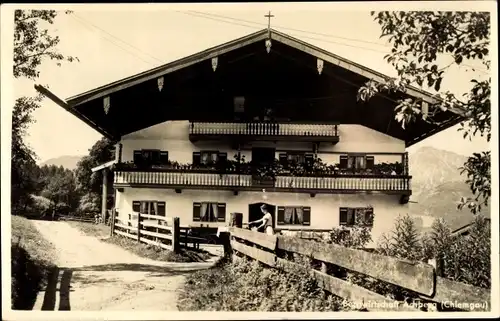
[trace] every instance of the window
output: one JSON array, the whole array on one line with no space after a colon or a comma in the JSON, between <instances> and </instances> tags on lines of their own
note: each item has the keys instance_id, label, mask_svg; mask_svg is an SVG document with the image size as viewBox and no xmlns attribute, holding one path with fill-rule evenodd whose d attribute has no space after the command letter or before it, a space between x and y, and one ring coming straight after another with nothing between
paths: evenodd
<instances>
[{"instance_id":1,"label":"window","mask_svg":"<svg viewBox=\"0 0 500 321\"><path fill-rule=\"evenodd\" d=\"M199 152L194 152L193 155L193 164L196 165L213 165L218 163L225 162L227 159L227 153L216 151L201 151Z\"/></svg>"},{"instance_id":2,"label":"window","mask_svg":"<svg viewBox=\"0 0 500 321\"><path fill-rule=\"evenodd\" d=\"M278 209L278 225L310 225L310 221L311 209L310 207L298 206L279 206Z\"/></svg>"},{"instance_id":3,"label":"window","mask_svg":"<svg viewBox=\"0 0 500 321\"><path fill-rule=\"evenodd\" d=\"M373 168L374 162L374 156L361 155L357 154L358 155L341 155L340 158L340 168L349 169L368 169Z\"/></svg>"},{"instance_id":4,"label":"window","mask_svg":"<svg viewBox=\"0 0 500 321\"><path fill-rule=\"evenodd\" d=\"M373 226L373 208L369 207L363 208L340 208L340 225L347 226Z\"/></svg>"},{"instance_id":5,"label":"window","mask_svg":"<svg viewBox=\"0 0 500 321\"><path fill-rule=\"evenodd\" d=\"M163 165L168 163L168 152L166 151L144 149L142 150L135 150L133 159L135 164L142 166Z\"/></svg>"},{"instance_id":6,"label":"window","mask_svg":"<svg viewBox=\"0 0 500 321\"><path fill-rule=\"evenodd\" d=\"M225 222L226 212L226 203L208 202L194 202L193 205L193 221L198 222Z\"/></svg>"},{"instance_id":7,"label":"window","mask_svg":"<svg viewBox=\"0 0 500 321\"><path fill-rule=\"evenodd\" d=\"M159 201L133 201L133 211L135 212L139 212L142 214L148 214L153 215L166 216L166 206L165 202Z\"/></svg>"},{"instance_id":8,"label":"window","mask_svg":"<svg viewBox=\"0 0 500 321\"><path fill-rule=\"evenodd\" d=\"M285 153L281 153L279 154L279 158L280 162L285 163L307 163L313 161L313 154L309 153L301 152L287 152Z\"/></svg>"}]
</instances>

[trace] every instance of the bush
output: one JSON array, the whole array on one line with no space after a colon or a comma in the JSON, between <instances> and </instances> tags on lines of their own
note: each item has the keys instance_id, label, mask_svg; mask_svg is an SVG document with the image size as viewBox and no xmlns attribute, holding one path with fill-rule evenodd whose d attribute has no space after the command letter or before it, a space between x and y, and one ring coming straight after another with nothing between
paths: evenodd
<instances>
[{"instance_id":1,"label":"bush","mask_svg":"<svg viewBox=\"0 0 500 321\"><path fill-rule=\"evenodd\" d=\"M97 195L93 193L89 193L82 196L78 207L78 212L81 213L96 213L100 212L100 207L99 209L100 201L100 197Z\"/></svg>"},{"instance_id":2,"label":"bush","mask_svg":"<svg viewBox=\"0 0 500 321\"><path fill-rule=\"evenodd\" d=\"M185 287L180 295L179 310L192 311L257 311L280 312L331 311L336 311L344 309L343 300L327 293L318 287L316 281L308 274L309 264L302 262L303 268L296 269L292 274L281 269L268 269L258 262L245 259L239 259L231 263L207 270L198 271L188 277Z\"/></svg>"},{"instance_id":3,"label":"bush","mask_svg":"<svg viewBox=\"0 0 500 321\"><path fill-rule=\"evenodd\" d=\"M468 235L462 236L451 236L451 231L448 229L443 229L442 224L435 224L431 237L432 241L432 252L434 256L442 260L442 270L443 276L449 279L480 287L491 288L491 226L488 221L482 215L478 215L473 222Z\"/></svg>"}]
</instances>

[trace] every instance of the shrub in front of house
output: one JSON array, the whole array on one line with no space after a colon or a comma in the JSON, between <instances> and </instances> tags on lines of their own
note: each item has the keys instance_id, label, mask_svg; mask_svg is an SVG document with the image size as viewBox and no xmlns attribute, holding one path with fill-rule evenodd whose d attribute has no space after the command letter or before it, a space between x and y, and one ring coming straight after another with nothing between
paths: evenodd
<instances>
[{"instance_id":1,"label":"shrub in front of house","mask_svg":"<svg viewBox=\"0 0 500 321\"><path fill-rule=\"evenodd\" d=\"M273 269L265 267L260 263L243 258L218 267L206 270L198 271L188 277L185 287L181 293L178 306L180 310L189 311L256 311L277 312L336 311L346 309L342 299L326 293L318 287L316 281L309 275L307 263L300 264L305 268L298 268L292 273L286 272L280 269Z\"/></svg>"}]
</instances>

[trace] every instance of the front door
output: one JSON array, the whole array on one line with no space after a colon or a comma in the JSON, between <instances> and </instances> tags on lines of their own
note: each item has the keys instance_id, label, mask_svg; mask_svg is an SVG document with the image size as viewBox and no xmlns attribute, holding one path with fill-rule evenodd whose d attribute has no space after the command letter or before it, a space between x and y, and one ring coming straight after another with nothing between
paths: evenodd
<instances>
[{"instance_id":1,"label":"front door","mask_svg":"<svg viewBox=\"0 0 500 321\"><path fill-rule=\"evenodd\" d=\"M257 220L262 218L264 214L261 212L260 207L265 203L269 212L272 216L273 218L272 223L273 229L275 226L275 218L276 206L266 203L261 202L259 203L249 204L249 222Z\"/></svg>"}]
</instances>

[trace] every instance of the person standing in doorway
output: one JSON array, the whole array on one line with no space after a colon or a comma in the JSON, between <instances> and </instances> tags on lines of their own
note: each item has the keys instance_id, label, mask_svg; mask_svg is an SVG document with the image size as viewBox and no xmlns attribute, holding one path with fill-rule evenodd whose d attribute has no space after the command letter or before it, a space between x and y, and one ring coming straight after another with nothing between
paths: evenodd
<instances>
[{"instance_id":1,"label":"person standing in doorway","mask_svg":"<svg viewBox=\"0 0 500 321\"><path fill-rule=\"evenodd\" d=\"M256 224L260 223L262 224L256 228L259 230L264 227L264 232L269 235L274 235L274 231L272 221L273 220L272 216L269 212L266 205L264 203L260 208L263 214L264 214L262 218L258 220L250 222L249 221L249 225L252 224Z\"/></svg>"}]
</instances>

